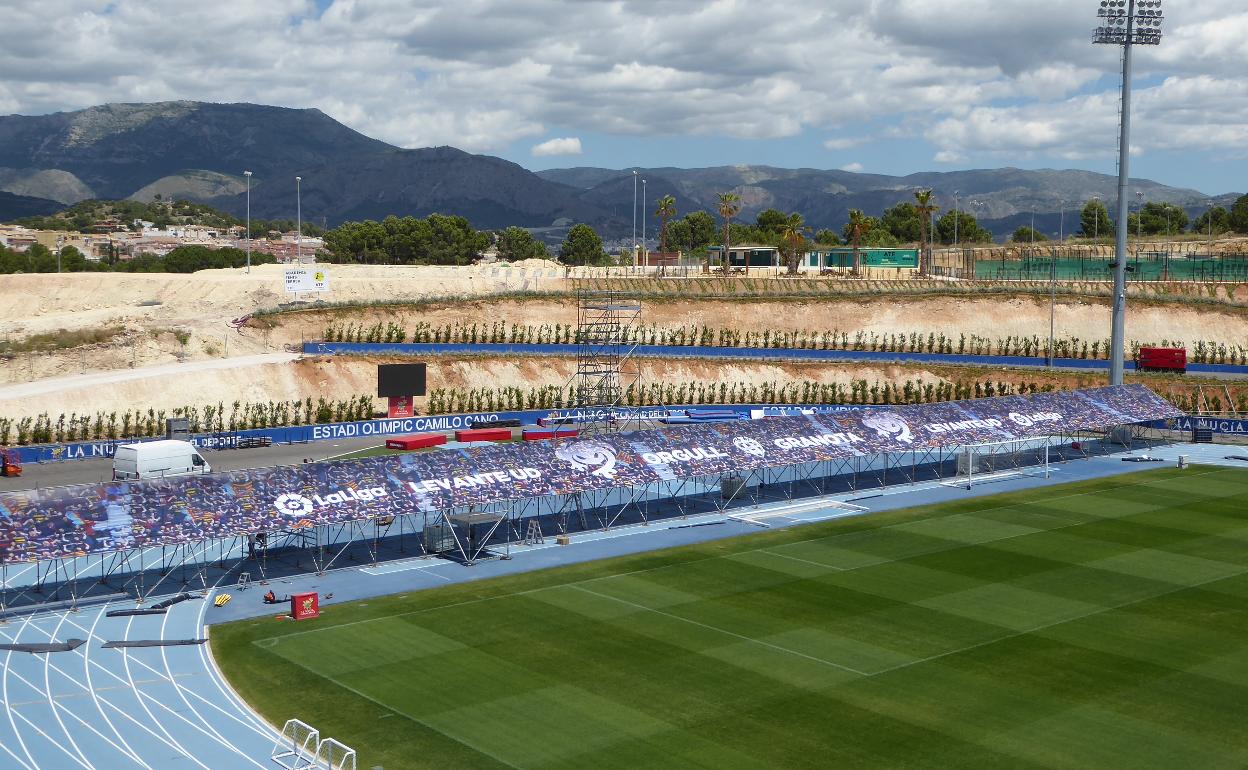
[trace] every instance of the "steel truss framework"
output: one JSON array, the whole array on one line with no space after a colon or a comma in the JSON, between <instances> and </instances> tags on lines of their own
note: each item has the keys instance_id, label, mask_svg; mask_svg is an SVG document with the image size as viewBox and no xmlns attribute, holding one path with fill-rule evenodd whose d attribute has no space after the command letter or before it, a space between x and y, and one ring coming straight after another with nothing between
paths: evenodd
<instances>
[{"instance_id":1,"label":"steel truss framework","mask_svg":"<svg viewBox=\"0 0 1248 770\"><path fill-rule=\"evenodd\" d=\"M577 369L573 379L572 407L594 416L576 421L582 435L640 429L640 410L626 403L631 392L635 401L640 401L640 363L634 356L637 343L634 339L633 328L640 324L641 302L621 291L593 290L580 286L578 290Z\"/></svg>"},{"instance_id":2,"label":"steel truss framework","mask_svg":"<svg viewBox=\"0 0 1248 770\"><path fill-rule=\"evenodd\" d=\"M0 623L12 614L49 609L77 609L80 603L131 598L140 606L155 596L180 591L205 592L244 573L261 584L275 578L347 567L377 567L383 562L409 557L443 557L470 566L482 559L507 558L547 536L600 531L620 524L647 525L656 521L720 514L743 508L849 494L845 502L860 501L883 493L887 488L958 478L957 457L977 444L915 449L904 453L868 455L705 476L674 479L577 495L536 497L266 533L117 551L96 555L18 564L0 563ZM992 450L993 470L1022 469L1048 462L1056 464L1168 441L1160 432L1137 426L1124 426L1103 432L1084 432L1000 443Z\"/></svg>"}]
</instances>

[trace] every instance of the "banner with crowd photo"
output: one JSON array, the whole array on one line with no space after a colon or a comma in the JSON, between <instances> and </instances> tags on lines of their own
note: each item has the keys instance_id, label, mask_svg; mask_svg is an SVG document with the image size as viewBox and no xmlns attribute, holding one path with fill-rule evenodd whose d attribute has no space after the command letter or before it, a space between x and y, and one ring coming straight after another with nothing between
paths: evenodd
<instances>
[{"instance_id":1,"label":"banner with crowd photo","mask_svg":"<svg viewBox=\"0 0 1248 770\"><path fill-rule=\"evenodd\" d=\"M1118 387L925 405L900 406L674 427L589 438L577 438L236 471L205 476L0 493L0 562L25 562L158 545L176 545L203 540L529 498L644 485L657 481L746 472L756 469L967 444L1032 438L1176 418L1181 413L1143 386Z\"/></svg>"}]
</instances>

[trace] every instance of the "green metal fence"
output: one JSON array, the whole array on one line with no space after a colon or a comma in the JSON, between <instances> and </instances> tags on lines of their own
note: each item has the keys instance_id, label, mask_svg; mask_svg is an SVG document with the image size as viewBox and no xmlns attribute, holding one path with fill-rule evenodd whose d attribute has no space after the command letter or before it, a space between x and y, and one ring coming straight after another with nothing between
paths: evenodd
<instances>
[{"instance_id":1,"label":"green metal fence","mask_svg":"<svg viewBox=\"0 0 1248 770\"><path fill-rule=\"evenodd\" d=\"M1140 252L1129 257L1127 277L1128 281L1168 281L1241 282L1248 281L1248 255L1153 252ZM1040 281L1054 279L1062 281L1078 280L1113 281L1112 256L1093 254L1055 258L1050 254L1025 254L1021 258L1003 259L981 259L975 261L975 278L989 280L1023 280Z\"/></svg>"}]
</instances>

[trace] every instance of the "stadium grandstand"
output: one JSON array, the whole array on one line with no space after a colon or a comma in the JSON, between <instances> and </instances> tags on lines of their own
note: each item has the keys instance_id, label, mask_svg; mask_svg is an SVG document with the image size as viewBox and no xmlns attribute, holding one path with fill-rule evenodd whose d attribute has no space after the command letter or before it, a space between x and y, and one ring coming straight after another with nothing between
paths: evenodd
<instances>
[{"instance_id":1,"label":"stadium grandstand","mask_svg":"<svg viewBox=\"0 0 1248 770\"><path fill-rule=\"evenodd\" d=\"M467 564L493 556L508 557L511 545L529 538L754 506L764 501L803 499L936 479L966 485L997 475L1047 470L1048 463L1129 437L1131 428L1181 416L1179 412L1142 385L668 427L628 433L246 470L189 478L63 487L0 493L0 613L77 603L98 596L144 598L179 587L205 588L244 568L264 574L269 560L290 559L324 573L349 549L364 549L375 563L389 547L404 553L438 554Z\"/></svg>"}]
</instances>

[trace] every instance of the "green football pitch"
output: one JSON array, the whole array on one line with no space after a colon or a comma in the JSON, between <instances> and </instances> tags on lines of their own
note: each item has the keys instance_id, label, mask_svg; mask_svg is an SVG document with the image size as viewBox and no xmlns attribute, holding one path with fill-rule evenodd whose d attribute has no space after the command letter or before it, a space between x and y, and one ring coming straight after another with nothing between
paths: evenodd
<instances>
[{"instance_id":1,"label":"green football pitch","mask_svg":"<svg viewBox=\"0 0 1248 770\"><path fill-rule=\"evenodd\" d=\"M1164 470L860 517L337 606L306 625L255 619L212 628L212 651L236 690L275 725L295 716L359 750L360 768L471 767L570 768L709 767L1108 768L1245 767L1248 757L1248 472L1202 467Z\"/></svg>"}]
</instances>

